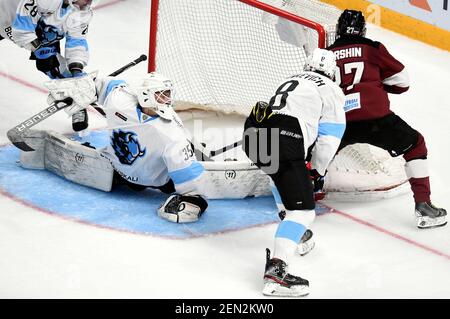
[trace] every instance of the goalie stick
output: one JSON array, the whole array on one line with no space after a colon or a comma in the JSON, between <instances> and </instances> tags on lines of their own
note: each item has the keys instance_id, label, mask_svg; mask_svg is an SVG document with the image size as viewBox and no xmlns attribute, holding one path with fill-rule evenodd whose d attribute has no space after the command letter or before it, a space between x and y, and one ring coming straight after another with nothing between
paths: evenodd
<instances>
[{"instance_id":1,"label":"goalie stick","mask_svg":"<svg viewBox=\"0 0 450 319\"><path fill-rule=\"evenodd\" d=\"M9 130L8 129L7 135L8 139L18 148L23 151L29 152L30 151L34 151L34 149L25 143L23 136L24 133L29 129L59 111L71 105L73 101L71 98L65 98L67 99L54 101L50 106L17 125ZM147 59L147 55L143 55L124 66L110 74L109 76L116 76L128 69Z\"/></svg>"},{"instance_id":2,"label":"goalie stick","mask_svg":"<svg viewBox=\"0 0 450 319\"><path fill-rule=\"evenodd\" d=\"M232 144L226 146L220 149L213 151L211 151L209 157L214 157L222 153L226 152L239 146L242 145L242 140L238 140L240 141L235 142Z\"/></svg>"}]
</instances>

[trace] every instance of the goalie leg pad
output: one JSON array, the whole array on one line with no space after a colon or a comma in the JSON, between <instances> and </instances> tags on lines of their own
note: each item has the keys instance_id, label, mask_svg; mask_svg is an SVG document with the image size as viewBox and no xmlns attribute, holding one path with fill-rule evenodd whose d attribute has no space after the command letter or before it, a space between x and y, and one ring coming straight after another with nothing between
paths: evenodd
<instances>
[{"instance_id":1,"label":"goalie leg pad","mask_svg":"<svg viewBox=\"0 0 450 319\"><path fill-rule=\"evenodd\" d=\"M45 146L48 133L44 130L40 130L28 129L23 134L23 139L25 143L35 150L30 152L20 151L20 163L22 167L30 169L45 169Z\"/></svg>"},{"instance_id":2,"label":"goalie leg pad","mask_svg":"<svg viewBox=\"0 0 450 319\"><path fill-rule=\"evenodd\" d=\"M193 196L174 194L169 197L160 207L158 210L158 216L169 221L177 223L185 223L194 222L198 220L205 211L208 205L205 199L199 195Z\"/></svg>"}]
</instances>

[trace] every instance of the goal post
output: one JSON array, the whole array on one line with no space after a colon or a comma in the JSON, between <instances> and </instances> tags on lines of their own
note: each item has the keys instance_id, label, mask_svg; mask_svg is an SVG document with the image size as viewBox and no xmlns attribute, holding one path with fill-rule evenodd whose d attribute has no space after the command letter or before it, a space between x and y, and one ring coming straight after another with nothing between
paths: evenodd
<instances>
[{"instance_id":1,"label":"goal post","mask_svg":"<svg viewBox=\"0 0 450 319\"><path fill-rule=\"evenodd\" d=\"M277 16L286 19L303 26L307 27L316 31L318 35L318 41L317 46L320 48L325 48L326 44L326 37L327 37L325 29L321 24L276 7L267 3L256 0L235 0L256 8L260 10ZM151 0L150 28L149 37L149 55L148 72L156 71L156 58L158 26L158 12L160 0Z\"/></svg>"},{"instance_id":2,"label":"goal post","mask_svg":"<svg viewBox=\"0 0 450 319\"><path fill-rule=\"evenodd\" d=\"M324 12L315 17L317 21L300 16L297 11L314 15L324 3L312 0L292 0L283 2L283 7L279 8L265 2L256 0L153 0L151 7L149 57L149 72L158 71L173 79L177 92L177 99L198 104L234 106L236 111L245 113L257 100L268 100L282 79L302 71L308 52L317 47L325 47L327 43L327 35L333 34L339 10Z\"/></svg>"},{"instance_id":3,"label":"goal post","mask_svg":"<svg viewBox=\"0 0 450 319\"><path fill-rule=\"evenodd\" d=\"M316 0L152 0L149 43L149 72L156 71L172 79L175 89L175 110L200 110L206 112L247 116L255 102L269 100L282 80L302 71L308 52L317 47L324 48L334 42L336 24L342 10ZM348 199L363 200L366 193L369 199L391 197L407 180L403 168L404 162L402 158L391 158L387 152L365 144L347 147L339 152L329 168L325 184L330 192L339 193L338 198L343 199L343 194L349 194Z\"/></svg>"}]
</instances>

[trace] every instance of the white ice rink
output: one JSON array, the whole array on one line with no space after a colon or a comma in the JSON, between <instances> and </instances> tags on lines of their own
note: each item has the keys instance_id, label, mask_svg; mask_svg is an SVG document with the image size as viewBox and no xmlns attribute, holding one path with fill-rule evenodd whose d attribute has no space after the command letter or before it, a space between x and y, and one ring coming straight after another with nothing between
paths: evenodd
<instances>
[{"instance_id":1,"label":"white ice rink","mask_svg":"<svg viewBox=\"0 0 450 319\"><path fill-rule=\"evenodd\" d=\"M275 223L257 227L189 239L167 239L106 229L49 214L15 198L0 188L0 298L263 298L261 293L266 247L272 248ZM366 203L347 203L327 202L337 211L316 217L313 227L316 237L316 248L307 256L293 259L291 272L310 280L311 293L308 298L450 298L450 226L429 230L419 230L415 225L412 194L392 199ZM450 152L450 101L449 97L450 53L370 25L367 37L383 42L393 55L406 65L411 79L411 88L406 94L391 97L392 109L425 137L428 148L433 202L438 206L450 209L450 171L448 167ZM89 42L91 54L89 70L99 70L104 75L146 52L148 48L149 0L123 0L96 10L90 29ZM42 84L46 77L34 69L34 63L28 60L29 53L6 40L0 42L0 145L8 144L5 131L45 107L46 96ZM66 133L71 131L70 121L62 111L39 126ZM147 71L144 63L123 74L123 78L133 79ZM91 127L103 127L104 121L91 112ZM0 181L4 184L13 181L5 181L0 165ZM156 214L152 209L147 214Z\"/></svg>"}]
</instances>

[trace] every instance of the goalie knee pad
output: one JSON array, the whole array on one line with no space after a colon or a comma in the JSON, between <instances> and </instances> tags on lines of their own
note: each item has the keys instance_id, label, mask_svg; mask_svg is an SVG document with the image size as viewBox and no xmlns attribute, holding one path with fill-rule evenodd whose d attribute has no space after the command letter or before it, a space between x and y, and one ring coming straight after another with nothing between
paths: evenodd
<instances>
[{"instance_id":1,"label":"goalie knee pad","mask_svg":"<svg viewBox=\"0 0 450 319\"><path fill-rule=\"evenodd\" d=\"M208 205L205 199L199 195L193 196L188 196L176 194L170 196L161 206L158 210L158 216L159 216L169 221L179 223L185 223L194 222L198 220L205 211Z\"/></svg>"}]
</instances>

